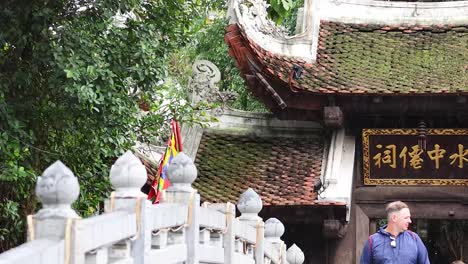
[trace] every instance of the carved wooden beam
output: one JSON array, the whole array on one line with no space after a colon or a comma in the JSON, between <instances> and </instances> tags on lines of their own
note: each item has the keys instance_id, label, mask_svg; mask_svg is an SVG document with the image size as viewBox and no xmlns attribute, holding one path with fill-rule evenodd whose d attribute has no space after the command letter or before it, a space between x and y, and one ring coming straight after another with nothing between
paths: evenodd
<instances>
[{"instance_id":1,"label":"carved wooden beam","mask_svg":"<svg viewBox=\"0 0 468 264\"><path fill-rule=\"evenodd\" d=\"M325 126L332 128L339 128L343 127L344 119L343 112L340 107L336 106L325 106L323 112L323 118Z\"/></svg>"},{"instance_id":2,"label":"carved wooden beam","mask_svg":"<svg viewBox=\"0 0 468 264\"><path fill-rule=\"evenodd\" d=\"M281 109L285 109L287 106L285 102L271 86L260 73L256 73L256 75L260 82L268 92L269 93L270 93L275 101Z\"/></svg>"}]
</instances>

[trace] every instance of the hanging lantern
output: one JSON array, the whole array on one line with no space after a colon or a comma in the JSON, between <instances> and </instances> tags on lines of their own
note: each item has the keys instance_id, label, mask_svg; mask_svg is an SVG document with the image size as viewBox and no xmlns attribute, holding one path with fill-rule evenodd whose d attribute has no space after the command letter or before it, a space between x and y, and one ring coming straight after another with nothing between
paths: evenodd
<instances>
[{"instance_id":1,"label":"hanging lantern","mask_svg":"<svg viewBox=\"0 0 468 264\"><path fill-rule=\"evenodd\" d=\"M418 125L418 130L417 128L418 136L418 145L421 150L426 150L427 129L426 125L424 121L420 121Z\"/></svg>"}]
</instances>

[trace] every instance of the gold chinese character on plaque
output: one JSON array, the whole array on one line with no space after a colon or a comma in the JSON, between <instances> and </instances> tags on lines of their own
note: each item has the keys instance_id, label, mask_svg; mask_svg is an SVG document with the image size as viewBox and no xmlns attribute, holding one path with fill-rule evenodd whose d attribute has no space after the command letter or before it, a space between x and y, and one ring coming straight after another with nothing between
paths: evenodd
<instances>
[{"instance_id":1,"label":"gold chinese character on plaque","mask_svg":"<svg viewBox=\"0 0 468 264\"><path fill-rule=\"evenodd\" d=\"M407 162L407 152L408 150L406 146L402 149L402 150L399 155L399 157L402 161L402 167L405 168L406 168Z\"/></svg>"},{"instance_id":2,"label":"gold chinese character on plaque","mask_svg":"<svg viewBox=\"0 0 468 264\"><path fill-rule=\"evenodd\" d=\"M389 164L387 165L393 168L396 168L396 145L392 144L390 145L385 146L385 150L381 153L377 153L373 158L375 161L374 165L379 168L381 168L382 164ZM381 149L384 147L380 144L379 144L375 146L377 149Z\"/></svg>"},{"instance_id":3,"label":"gold chinese character on plaque","mask_svg":"<svg viewBox=\"0 0 468 264\"><path fill-rule=\"evenodd\" d=\"M435 144L434 147L434 149L430 151L427 151L428 156L430 159L435 161L435 168L438 169L440 168L439 164L440 158L441 160L446 152L446 150L445 149L441 149L439 144Z\"/></svg>"},{"instance_id":4,"label":"gold chinese character on plaque","mask_svg":"<svg viewBox=\"0 0 468 264\"><path fill-rule=\"evenodd\" d=\"M412 151L411 150L408 154L410 157L411 158L409 163L412 168L417 169L421 169L422 167L423 160L420 156L423 152L423 150L417 145L415 145L411 147Z\"/></svg>"},{"instance_id":5,"label":"gold chinese character on plaque","mask_svg":"<svg viewBox=\"0 0 468 264\"><path fill-rule=\"evenodd\" d=\"M409 156L409 165L414 169L421 169L422 167L423 160L421 157L422 152L423 154L423 150L417 145L415 145L411 147L411 151L408 151L408 149L405 145L402 149L398 157L402 160L402 168L406 168L408 161L408 157L406 156Z\"/></svg>"},{"instance_id":6,"label":"gold chinese character on plaque","mask_svg":"<svg viewBox=\"0 0 468 264\"><path fill-rule=\"evenodd\" d=\"M452 165L457 161L458 161L458 166L459 168L463 168L465 160L466 161L468 162L468 158L464 157L468 155L468 149L464 149L464 147L462 144L458 144L458 153L452 154L449 158L453 161L449 163Z\"/></svg>"}]
</instances>

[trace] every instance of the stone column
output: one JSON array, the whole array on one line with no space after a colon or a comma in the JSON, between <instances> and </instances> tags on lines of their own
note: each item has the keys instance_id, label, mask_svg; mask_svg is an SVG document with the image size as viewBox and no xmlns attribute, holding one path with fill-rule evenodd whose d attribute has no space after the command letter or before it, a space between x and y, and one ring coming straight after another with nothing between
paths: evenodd
<instances>
[{"instance_id":1,"label":"stone column","mask_svg":"<svg viewBox=\"0 0 468 264\"><path fill-rule=\"evenodd\" d=\"M146 182L147 176L146 169L139 159L130 151L126 151L112 166L110 172L110 181L115 190L107 206L106 211L125 210L132 213L136 213L137 217L137 232L133 238L126 242L116 246L115 245L116 251L128 252L128 245L131 248L129 252L131 257L135 263L150 263L151 237L151 233L147 226L149 222L148 208L152 204L147 200L147 196L140 191L141 186Z\"/></svg>"},{"instance_id":2,"label":"stone column","mask_svg":"<svg viewBox=\"0 0 468 264\"><path fill-rule=\"evenodd\" d=\"M166 171L167 178L171 184L161 199L161 203L182 203L188 205L188 215L186 231L185 242L187 245L187 264L199 264L199 256L198 249L200 228L199 223L200 201L200 196L195 189L192 188L192 184L195 180L197 176L197 170L191 158L182 152L173 158Z\"/></svg>"},{"instance_id":3,"label":"stone column","mask_svg":"<svg viewBox=\"0 0 468 264\"><path fill-rule=\"evenodd\" d=\"M260 197L253 189L250 188L241 194L239 199L237 207L241 213L241 215L238 219L242 222L246 222L247 223L256 229L257 235L256 233L257 242L256 240L254 255L256 264L263 264L264 260L264 234L265 228L263 220L258 215L262 208L262 201Z\"/></svg>"},{"instance_id":4,"label":"stone column","mask_svg":"<svg viewBox=\"0 0 468 264\"><path fill-rule=\"evenodd\" d=\"M280 259L277 261L280 263L286 263L286 248L285 243L281 240L281 236L283 235L285 230L284 226L281 221L280 221L276 218L269 218L265 223L265 240L269 241L271 244L275 246L279 253L278 255Z\"/></svg>"},{"instance_id":5,"label":"stone column","mask_svg":"<svg viewBox=\"0 0 468 264\"><path fill-rule=\"evenodd\" d=\"M287 260L289 264L301 264L304 262L305 258L304 254L299 247L295 244L293 244L287 251Z\"/></svg>"}]
</instances>

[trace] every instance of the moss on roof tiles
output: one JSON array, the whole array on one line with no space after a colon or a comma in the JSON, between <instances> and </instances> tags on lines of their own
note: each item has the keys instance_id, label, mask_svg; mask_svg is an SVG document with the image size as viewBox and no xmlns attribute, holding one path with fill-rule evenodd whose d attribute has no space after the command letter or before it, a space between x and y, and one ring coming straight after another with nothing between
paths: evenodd
<instances>
[{"instance_id":1,"label":"moss on roof tiles","mask_svg":"<svg viewBox=\"0 0 468 264\"><path fill-rule=\"evenodd\" d=\"M429 30L406 33L399 31L385 31L377 30L371 31L359 29L355 31L344 33L332 23L326 23L323 30L328 30L330 35L320 40L326 48L323 52L336 60L332 67L340 73L341 78L355 81L364 85L368 92L372 92L374 82L379 81L387 85L394 83L399 92L408 93L412 87L421 92L447 90L454 93L459 89L468 89L468 75L465 68L468 60L468 33L451 30L441 33L433 33ZM392 92L393 88L389 88L387 92ZM346 26L354 30L355 27Z\"/></svg>"},{"instance_id":2,"label":"moss on roof tiles","mask_svg":"<svg viewBox=\"0 0 468 264\"><path fill-rule=\"evenodd\" d=\"M304 68L303 77L297 80L296 88L321 93L370 93L374 94L409 93L449 93L468 92L468 25L448 26L442 26L374 25L350 24L322 21L320 31L316 63L295 62ZM289 85L288 78L292 69L289 65L288 58L274 55L258 57L265 68L265 74L276 76ZM256 47L253 52L257 54L262 52L260 47Z\"/></svg>"},{"instance_id":3,"label":"moss on roof tiles","mask_svg":"<svg viewBox=\"0 0 468 264\"><path fill-rule=\"evenodd\" d=\"M202 138L200 146L195 160L198 170L198 177L193 186L198 189L204 201L215 202L236 202L240 194L250 187L254 188L263 199L264 204L284 205L290 202L294 204L313 204L317 194L313 192L313 184L320 175L323 150L323 140L317 137L305 139L271 138L225 135L210 133L205 133Z\"/></svg>"}]
</instances>

